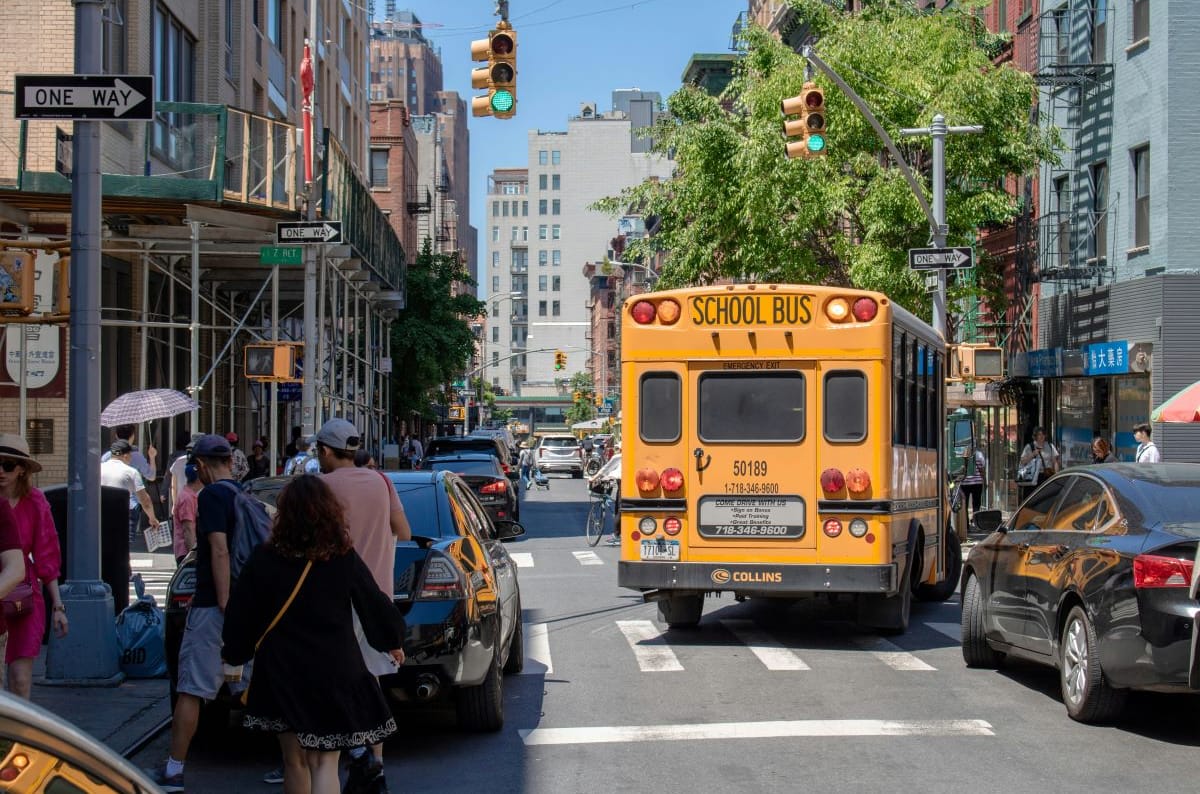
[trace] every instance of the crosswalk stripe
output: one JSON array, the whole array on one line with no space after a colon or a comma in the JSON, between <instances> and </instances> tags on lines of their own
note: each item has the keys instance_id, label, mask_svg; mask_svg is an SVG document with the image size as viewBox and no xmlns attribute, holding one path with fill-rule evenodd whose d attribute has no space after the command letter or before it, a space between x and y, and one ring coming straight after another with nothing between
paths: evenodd
<instances>
[{"instance_id":1,"label":"crosswalk stripe","mask_svg":"<svg viewBox=\"0 0 1200 794\"><path fill-rule=\"evenodd\" d=\"M936 669L918 658L913 654L886 640L879 638L860 637L855 640L856 644L894 670L903 671L932 671Z\"/></svg>"},{"instance_id":2,"label":"crosswalk stripe","mask_svg":"<svg viewBox=\"0 0 1200 794\"><path fill-rule=\"evenodd\" d=\"M966 719L948 720L813 720L718 723L695 725L663 725L525 729L518 732L526 746L609 743L639 743L649 740L664 741L798 737L937 736L996 736L991 724L983 720Z\"/></svg>"},{"instance_id":3,"label":"crosswalk stripe","mask_svg":"<svg viewBox=\"0 0 1200 794\"><path fill-rule=\"evenodd\" d=\"M535 624L525 624L524 631L524 644L525 664L522 673L532 675L547 675L553 673L553 667L550 653L548 633L548 626L544 622Z\"/></svg>"},{"instance_id":4,"label":"crosswalk stripe","mask_svg":"<svg viewBox=\"0 0 1200 794\"><path fill-rule=\"evenodd\" d=\"M674 653L668 645L660 630L650 620L622 620L616 622L634 653L641 671L650 672L684 671L683 667Z\"/></svg>"},{"instance_id":5,"label":"crosswalk stripe","mask_svg":"<svg viewBox=\"0 0 1200 794\"><path fill-rule=\"evenodd\" d=\"M131 569L152 569L154 566L154 560L149 558L135 558L130 558L130 565Z\"/></svg>"},{"instance_id":6,"label":"crosswalk stripe","mask_svg":"<svg viewBox=\"0 0 1200 794\"><path fill-rule=\"evenodd\" d=\"M961 641L961 625L957 623L931 623L924 624L936 631L956 641Z\"/></svg>"},{"instance_id":7,"label":"crosswalk stripe","mask_svg":"<svg viewBox=\"0 0 1200 794\"><path fill-rule=\"evenodd\" d=\"M741 619L726 619L719 622L740 640L769 670L779 671L792 670L810 670L809 666L790 649L785 647L766 632L749 620Z\"/></svg>"},{"instance_id":8,"label":"crosswalk stripe","mask_svg":"<svg viewBox=\"0 0 1200 794\"><path fill-rule=\"evenodd\" d=\"M532 553L526 552L510 552L509 556L519 568L530 568L534 567L534 562Z\"/></svg>"},{"instance_id":9,"label":"crosswalk stripe","mask_svg":"<svg viewBox=\"0 0 1200 794\"><path fill-rule=\"evenodd\" d=\"M598 557L596 553L592 551L574 551L573 554L581 565L605 565L604 561Z\"/></svg>"}]
</instances>

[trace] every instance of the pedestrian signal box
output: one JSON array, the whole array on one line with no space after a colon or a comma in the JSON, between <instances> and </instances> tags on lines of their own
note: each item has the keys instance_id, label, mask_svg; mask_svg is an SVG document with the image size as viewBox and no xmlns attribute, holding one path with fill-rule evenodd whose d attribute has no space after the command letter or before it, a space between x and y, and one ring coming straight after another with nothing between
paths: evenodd
<instances>
[{"instance_id":1,"label":"pedestrian signal box","mask_svg":"<svg viewBox=\"0 0 1200 794\"><path fill-rule=\"evenodd\" d=\"M448 410L448 418L451 420L458 420L460 421L465 420L465 407L461 405L451 405Z\"/></svg>"},{"instance_id":2,"label":"pedestrian signal box","mask_svg":"<svg viewBox=\"0 0 1200 794\"><path fill-rule=\"evenodd\" d=\"M70 314L70 256L63 255L54 265L54 313L61 315Z\"/></svg>"},{"instance_id":3,"label":"pedestrian signal box","mask_svg":"<svg viewBox=\"0 0 1200 794\"><path fill-rule=\"evenodd\" d=\"M0 252L0 313L26 316L32 313L35 307L35 251L9 249Z\"/></svg>"},{"instance_id":4,"label":"pedestrian signal box","mask_svg":"<svg viewBox=\"0 0 1200 794\"><path fill-rule=\"evenodd\" d=\"M1002 380L1004 376L1003 348L971 343L964 343L953 347L951 359L951 378L963 380Z\"/></svg>"},{"instance_id":5,"label":"pedestrian signal box","mask_svg":"<svg viewBox=\"0 0 1200 794\"><path fill-rule=\"evenodd\" d=\"M298 364L304 348L303 343L293 342L265 342L246 345L244 349L244 367L245 375L248 379L261 382L302 382L298 369Z\"/></svg>"}]
</instances>

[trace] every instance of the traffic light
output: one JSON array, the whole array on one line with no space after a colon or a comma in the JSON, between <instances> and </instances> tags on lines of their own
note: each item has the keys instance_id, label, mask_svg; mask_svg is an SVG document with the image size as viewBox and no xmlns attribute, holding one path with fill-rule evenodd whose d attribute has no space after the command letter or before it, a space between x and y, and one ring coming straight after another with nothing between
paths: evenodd
<instances>
[{"instance_id":1,"label":"traffic light","mask_svg":"<svg viewBox=\"0 0 1200 794\"><path fill-rule=\"evenodd\" d=\"M54 265L54 292L55 298L54 313L62 315L70 314L70 256L63 255Z\"/></svg>"},{"instance_id":2,"label":"traffic light","mask_svg":"<svg viewBox=\"0 0 1200 794\"><path fill-rule=\"evenodd\" d=\"M596 407L601 407L604 403L603 397L599 394L594 395L594 403Z\"/></svg>"},{"instance_id":3,"label":"traffic light","mask_svg":"<svg viewBox=\"0 0 1200 794\"><path fill-rule=\"evenodd\" d=\"M972 343L964 343L954 347L951 362L951 377L964 380L999 380L1004 378L1003 348Z\"/></svg>"},{"instance_id":4,"label":"traffic light","mask_svg":"<svg viewBox=\"0 0 1200 794\"><path fill-rule=\"evenodd\" d=\"M472 87L476 89L487 89L487 95L472 97L472 115L477 116L492 116L502 119L507 119L515 115L516 101L516 33L506 21L501 21L496 28L490 31L488 39L472 41L471 54L474 61L487 62L486 66L474 68L471 75Z\"/></svg>"},{"instance_id":5,"label":"traffic light","mask_svg":"<svg viewBox=\"0 0 1200 794\"><path fill-rule=\"evenodd\" d=\"M244 371L247 378L252 380L270 382L297 382L302 380L296 376L297 359L303 352L303 344L291 342L265 342L246 345L244 349Z\"/></svg>"},{"instance_id":6,"label":"traffic light","mask_svg":"<svg viewBox=\"0 0 1200 794\"><path fill-rule=\"evenodd\" d=\"M784 130L787 157L811 159L824 156L826 149L826 116L823 90L814 83L807 82L799 95L782 100L781 111L785 117ZM799 116L795 119L789 119L788 116Z\"/></svg>"},{"instance_id":7,"label":"traffic light","mask_svg":"<svg viewBox=\"0 0 1200 794\"><path fill-rule=\"evenodd\" d=\"M555 352L555 363L554 368L557 372L566 368L566 353L560 350Z\"/></svg>"},{"instance_id":8,"label":"traffic light","mask_svg":"<svg viewBox=\"0 0 1200 794\"><path fill-rule=\"evenodd\" d=\"M0 312L26 316L32 313L35 307L35 253L31 251L8 249L0 253Z\"/></svg>"}]
</instances>

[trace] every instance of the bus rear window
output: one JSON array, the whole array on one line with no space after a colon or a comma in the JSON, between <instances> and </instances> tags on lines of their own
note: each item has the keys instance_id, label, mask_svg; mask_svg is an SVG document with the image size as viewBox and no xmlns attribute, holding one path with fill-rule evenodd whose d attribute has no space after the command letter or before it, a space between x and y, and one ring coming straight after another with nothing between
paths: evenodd
<instances>
[{"instance_id":1,"label":"bus rear window","mask_svg":"<svg viewBox=\"0 0 1200 794\"><path fill-rule=\"evenodd\" d=\"M710 373L700 376L698 388L698 429L701 439L708 441L747 441L790 442L803 440L805 433L805 379L801 372L747 373Z\"/></svg>"},{"instance_id":2,"label":"bus rear window","mask_svg":"<svg viewBox=\"0 0 1200 794\"><path fill-rule=\"evenodd\" d=\"M867 436L867 387L865 374L859 371L834 371L827 374L824 380L824 435L827 440L837 442L861 441Z\"/></svg>"},{"instance_id":3,"label":"bus rear window","mask_svg":"<svg viewBox=\"0 0 1200 794\"><path fill-rule=\"evenodd\" d=\"M640 380L639 428L641 439L648 442L673 442L679 440L681 429L681 379L676 373L646 373Z\"/></svg>"}]
</instances>

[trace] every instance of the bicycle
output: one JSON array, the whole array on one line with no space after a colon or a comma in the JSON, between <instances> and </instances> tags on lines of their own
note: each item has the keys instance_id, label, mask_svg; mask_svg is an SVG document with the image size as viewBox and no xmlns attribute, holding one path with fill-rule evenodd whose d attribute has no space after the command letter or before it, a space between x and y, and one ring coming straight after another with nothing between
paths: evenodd
<instances>
[{"instance_id":1,"label":"bicycle","mask_svg":"<svg viewBox=\"0 0 1200 794\"><path fill-rule=\"evenodd\" d=\"M606 486L600 491L591 493L592 502L589 512L585 529L586 537L589 546L596 546L604 532L607 517L614 504L614 500L611 494L611 486Z\"/></svg>"}]
</instances>

